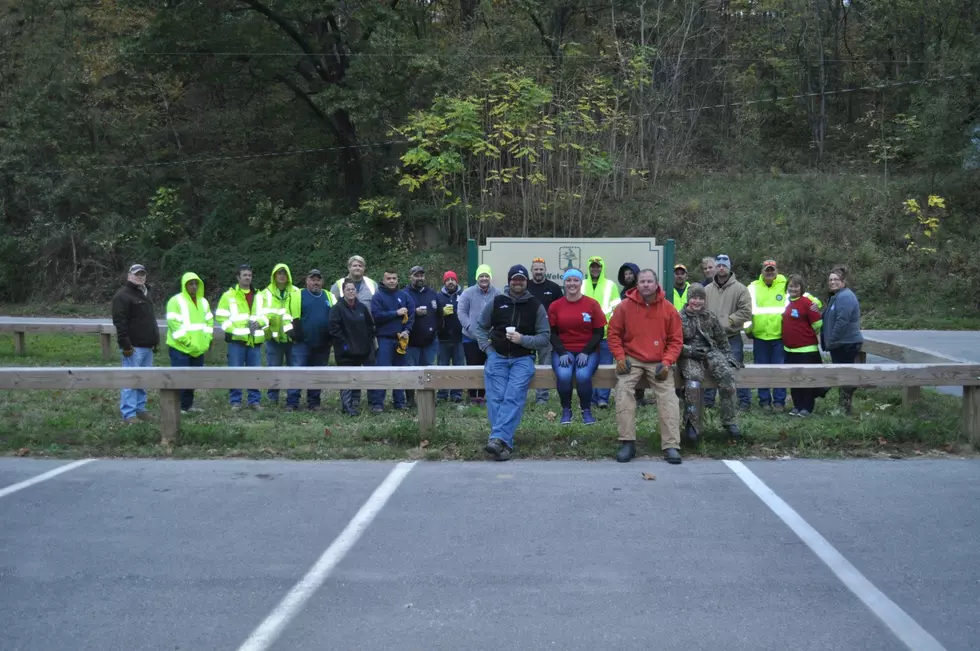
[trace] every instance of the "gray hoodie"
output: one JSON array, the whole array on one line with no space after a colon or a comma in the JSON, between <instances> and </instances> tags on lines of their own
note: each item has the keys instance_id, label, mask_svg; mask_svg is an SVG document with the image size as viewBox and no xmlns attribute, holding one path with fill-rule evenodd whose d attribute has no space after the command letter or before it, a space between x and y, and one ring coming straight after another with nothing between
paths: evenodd
<instances>
[{"instance_id":1,"label":"gray hoodie","mask_svg":"<svg viewBox=\"0 0 980 651\"><path fill-rule=\"evenodd\" d=\"M852 290L846 287L830 297L822 315L823 323L821 331L821 338L824 350L829 350L838 348L844 345L863 343L863 338L860 328L861 313L858 299Z\"/></svg>"},{"instance_id":2,"label":"gray hoodie","mask_svg":"<svg viewBox=\"0 0 980 651\"><path fill-rule=\"evenodd\" d=\"M539 302L535 318L535 335L524 334L519 345L529 350L542 350L547 348L550 344L551 331L548 316L543 306ZM485 352L494 345L490 335L494 305L494 300L486 305L476 321L475 329L477 335L476 340L481 350ZM518 297L512 297L509 286L504 290L503 295L511 298L514 304L520 304L525 303L534 298L530 293L526 291ZM504 346L515 346L515 344L504 342Z\"/></svg>"},{"instance_id":3,"label":"gray hoodie","mask_svg":"<svg viewBox=\"0 0 980 651\"><path fill-rule=\"evenodd\" d=\"M463 336L473 341L477 340L476 328L476 322L486 306L492 304L493 300L500 292L491 284L485 293L476 284L463 291L458 300L457 311L462 330Z\"/></svg>"}]
</instances>

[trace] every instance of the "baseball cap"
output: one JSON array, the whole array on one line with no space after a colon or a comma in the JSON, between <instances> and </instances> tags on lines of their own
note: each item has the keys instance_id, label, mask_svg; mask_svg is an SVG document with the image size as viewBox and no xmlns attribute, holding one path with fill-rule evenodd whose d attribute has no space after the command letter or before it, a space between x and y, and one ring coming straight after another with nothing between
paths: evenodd
<instances>
[{"instance_id":1,"label":"baseball cap","mask_svg":"<svg viewBox=\"0 0 980 651\"><path fill-rule=\"evenodd\" d=\"M145 274L146 270L144 266L140 264L133 264L129 269L129 274L136 274L141 272Z\"/></svg>"},{"instance_id":2,"label":"baseball cap","mask_svg":"<svg viewBox=\"0 0 980 651\"><path fill-rule=\"evenodd\" d=\"M683 269L681 270L687 271L687 267L685 265L681 264L675 264L674 266L674 270Z\"/></svg>"},{"instance_id":3,"label":"baseball cap","mask_svg":"<svg viewBox=\"0 0 980 651\"><path fill-rule=\"evenodd\" d=\"M424 267L420 265L416 265L411 268L410 273L411 274L421 273L425 274L425 269Z\"/></svg>"},{"instance_id":4,"label":"baseball cap","mask_svg":"<svg viewBox=\"0 0 980 651\"><path fill-rule=\"evenodd\" d=\"M308 272L307 277L318 277L322 278L322 274L320 270L315 268L313 269L312 269Z\"/></svg>"},{"instance_id":5,"label":"baseball cap","mask_svg":"<svg viewBox=\"0 0 980 651\"><path fill-rule=\"evenodd\" d=\"M518 264L511 267L508 272L508 282L516 276L522 276L525 280L529 278L528 270L522 265Z\"/></svg>"},{"instance_id":6,"label":"baseball cap","mask_svg":"<svg viewBox=\"0 0 980 651\"><path fill-rule=\"evenodd\" d=\"M776 261L771 259L767 259L769 260L764 261L762 266L764 270L765 269L771 267L775 269L777 266Z\"/></svg>"},{"instance_id":7,"label":"baseball cap","mask_svg":"<svg viewBox=\"0 0 980 651\"><path fill-rule=\"evenodd\" d=\"M457 274L453 271L449 270L444 273L443 278L443 282L444 282L449 279L458 280Z\"/></svg>"}]
</instances>

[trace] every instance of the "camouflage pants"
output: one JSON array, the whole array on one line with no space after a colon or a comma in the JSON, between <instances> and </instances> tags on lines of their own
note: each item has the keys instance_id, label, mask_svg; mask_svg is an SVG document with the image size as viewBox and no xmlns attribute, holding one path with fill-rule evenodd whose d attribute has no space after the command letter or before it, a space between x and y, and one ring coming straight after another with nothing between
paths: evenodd
<instances>
[{"instance_id":1,"label":"camouflage pants","mask_svg":"<svg viewBox=\"0 0 980 651\"><path fill-rule=\"evenodd\" d=\"M701 386L708 371L719 385L720 400L719 409L723 426L735 425L736 403L735 371L721 352L712 351L708 353L707 360L696 360L689 358L682 358L679 362L679 368L685 383L685 396L684 429L691 424L697 431L701 431L701 424L698 420L698 404L703 398L703 390Z\"/></svg>"}]
</instances>

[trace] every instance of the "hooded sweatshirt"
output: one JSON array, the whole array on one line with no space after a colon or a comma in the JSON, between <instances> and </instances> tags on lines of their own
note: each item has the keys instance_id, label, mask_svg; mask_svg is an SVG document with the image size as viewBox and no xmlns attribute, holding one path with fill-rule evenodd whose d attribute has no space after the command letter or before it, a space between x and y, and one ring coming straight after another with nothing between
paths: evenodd
<instances>
[{"instance_id":1,"label":"hooded sweatshirt","mask_svg":"<svg viewBox=\"0 0 980 651\"><path fill-rule=\"evenodd\" d=\"M464 341L477 341L476 323L486 306L491 303L500 292L491 284L484 293L477 283L462 292L458 301L458 313L463 335ZM477 267L476 274L477 279L484 273L490 276L492 283L492 273L489 265L484 264Z\"/></svg>"},{"instance_id":2,"label":"hooded sweatshirt","mask_svg":"<svg viewBox=\"0 0 980 651\"><path fill-rule=\"evenodd\" d=\"M729 337L740 335L746 322L752 321L752 305L750 296L746 287L736 279L735 275L731 274L724 284L720 284L717 275L705 289L706 293L706 308L717 316Z\"/></svg>"},{"instance_id":3,"label":"hooded sweatshirt","mask_svg":"<svg viewBox=\"0 0 980 651\"><path fill-rule=\"evenodd\" d=\"M620 292L620 299L624 298L628 290L636 286L637 282L637 278L640 270L638 265L631 262L627 262L620 267L618 274L617 279L622 288ZM633 271L633 279L631 283L627 283L624 277L624 272L628 269Z\"/></svg>"},{"instance_id":4,"label":"hooded sweatshirt","mask_svg":"<svg viewBox=\"0 0 980 651\"><path fill-rule=\"evenodd\" d=\"M503 293L498 295L488 304L476 320L477 343L482 351L487 352L491 349L500 356L511 358L535 355L538 350L546 349L550 343L550 327L547 314L539 301L526 291L518 297L512 297L509 285ZM506 328L512 326L523 336L519 345L506 339Z\"/></svg>"},{"instance_id":5,"label":"hooded sweatshirt","mask_svg":"<svg viewBox=\"0 0 980 651\"><path fill-rule=\"evenodd\" d=\"M204 284L198 275L192 272L186 272L181 278L181 292L171 297L167 304L167 346L192 357L199 357L209 349L213 336L214 318L208 302L204 296ZM187 283L193 280L199 281L196 294L192 297L187 288Z\"/></svg>"},{"instance_id":6,"label":"hooded sweatshirt","mask_svg":"<svg viewBox=\"0 0 980 651\"><path fill-rule=\"evenodd\" d=\"M398 288L390 291L386 286L380 285L375 293L370 303L370 309L377 331L377 338L395 339L401 331L411 331L415 321L415 307L409 295L405 290ZM403 317L398 315L397 311L402 308L407 308L408 322L403 322Z\"/></svg>"},{"instance_id":7,"label":"hooded sweatshirt","mask_svg":"<svg viewBox=\"0 0 980 651\"><path fill-rule=\"evenodd\" d=\"M328 291L322 289L318 294L314 294L304 287L301 291L301 316L303 339L302 343L311 348L319 348L329 345L330 341L329 330L329 318L331 309L334 303L332 294Z\"/></svg>"},{"instance_id":8,"label":"hooded sweatshirt","mask_svg":"<svg viewBox=\"0 0 980 651\"><path fill-rule=\"evenodd\" d=\"M599 262L601 269L598 280L592 281L591 272L588 268L584 271L586 277L583 286L583 294L598 302L609 320L615 308L621 301L618 288L615 282L606 278L606 266L603 258L599 256L594 256L589 259L587 267L590 267L593 262ZM606 330L608 333L608 324Z\"/></svg>"},{"instance_id":9,"label":"hooded sweatshirt","mask_svg":"<svg viewBox=\"0 0 980 651\"><path fill-rule=\"evenodd\" d=\"M279 263L274 267L270 276L270 285L263 291L262 305L264 314L269 321L267 341L286 344L291 342L289 334L293 328L292 320L301 318L302 298L299 288L294 286L290 269L285 263ZM285 270L287 277L287 285L282 291L276 286L275 275L280 270Z\"/></svg>"},{"instance_id":10,"label":"hooded sweatshirt","mask_svg":"<svg viewBox=\"0 0 980 651\"><path fill-rule=\"evenodd\" d=\"M422 306L426 307L426 314L419 314L416 310L413 327L410 332L409 346L423 348L431 345L437 338L441 320L438 308L438 301L436 293L432 288L424 285L419 289L410 284L405 287L405 291L414 304L416 309Z\"/></svg>"},{"instance_id":11,"label":"hooded sweatshirt","mask_svg":"<svg viewBox=\"0 0 980 651\"><path fill-rule=\"evenodd\" d=\"M666 366L671 366L678 360L683 346L683 331L679 313L665 297L662 287L658 286L652 301L648 305L635 287L629 290L625 298L615 310L608 328L608 343L610 351L616 361L628 358L648 363L662 363Z\"/></svg>"},{"instance_id":12,"label":"hooded sweatshirt","mask_svg":"<svg viewBox=\"0 0 980 651\"><path fill-rule=\"evenodd\" d=\"M458 286L454 292L450 293L444 285L437 295L438 307L441 317L441 326L438 335L439 342L450 343L460 343L462 340L462 327L459 319L458 310L458 302L463 292L462 288ZM452 314L446 315L445 308L450 305L453 309Z\"/></svg>"}]
</instances>

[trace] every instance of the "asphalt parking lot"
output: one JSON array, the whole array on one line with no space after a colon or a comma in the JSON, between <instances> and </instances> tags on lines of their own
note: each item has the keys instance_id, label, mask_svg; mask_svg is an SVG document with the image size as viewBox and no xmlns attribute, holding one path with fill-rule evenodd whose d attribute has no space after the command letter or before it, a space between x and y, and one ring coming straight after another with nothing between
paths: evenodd
<instances>
[{"instance_id":1,"label":"asphalt parking lot","mask_svg":"<svg viewBox=\"0 0 980 651\"><path fill-rule=\"evenodd\" d=\"M980 462L972 460L749 461L742 464L694 460L675 467L651 458L629 463L518 460L507 464L454 463L96 460L25 486L19 485L69 462L5 458L0 459L0 620L4 650L123 649L129 650L498 649L977 649L980 631L975 605L980 603Z\"/></svg>"}]
</instances>

